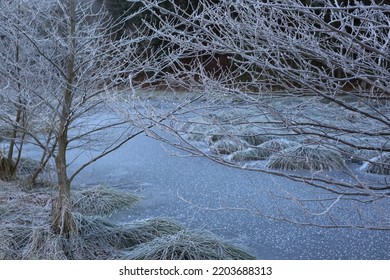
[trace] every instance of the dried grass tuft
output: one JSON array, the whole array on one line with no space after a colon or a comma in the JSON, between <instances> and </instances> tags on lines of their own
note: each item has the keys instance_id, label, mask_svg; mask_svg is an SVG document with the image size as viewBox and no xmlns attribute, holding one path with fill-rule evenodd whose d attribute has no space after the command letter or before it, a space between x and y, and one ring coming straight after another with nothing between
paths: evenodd
<instances>
[{"instance_id":1,"label":"dried grass tuft","mask_svg":"<svg viewBox=\"0 0 390 280\"><path fill-rule=\"evenodd\" d=\"M0 259L70 259L74 260L81 259L85 260L92 259L113 259L126 258L138 251L142 251L147 256L153 255L158 246L169 246L166 250L171 250L172 256L176 254L176 248L181 248L182 255L176 255L184 259L246 259L254 257L235 247L220 241L213 236L187 232L182 226L171 220L160 218L137 221L126 224L117 224L101 217L84 215L82 207L87 207L86 213L109 213L114 209L99 205L103 199L103 205L113 202L117 203L119 194L112 195L112 189L107 192L105 188L94 188L82 191L79 195L78 212L72 213L75 225L75 232L65 235L55 233L51 227L51 210L52 198L49 191L26 191L14 185L8 185L0 188ZM128 197L127 196L118 204L122 206L128 206ZM179 247L175 247L172 242L176 242ZM145 252L146 248L152 251ZM114 206L115 210L120 206ZM91 207L94 202L95 206Z\"/></svg>"},{"instance_id":2,"label":"dried grass tuft","mask_svg":"<svg viewBox=\"0 0 390 280\"><path fill-rule=\"evenodd\" d=\"M189 141L206 141L207 138L209 134L210 134L215 130L212 125L205 120L205 119L199 117L189 120L190 121L181 126L180 131L184 132L184 137Z\"/></svg>"},{"instance_id":3,"label":"dried grass tuft","mask_svg":"<svg viewBox=\"0 0 390 280\"><path fill-rule=\"evenodd\" d=\"M99 241L102 243L102 247L112 247L119 249L128 248L164 235L174 234L183 229L180 225L175 222L168 219L159 218L136 221L128 224L114 224L103 218L99 217L87 217L82 215L78 215L76 221L76 225L78 229L78 233L86 240L90 240L94 242Z\"/></svg>"},{"instance_id":4,"label":"dried grass tuft","mask_svg":"<svg viewBox=\"0 0 390 280\"><path fill-rule=\"evenodd\" d=\"M265 142L256 147L246 149L242 151L238 151L232 154L229 160L238 161L264 160L269 158L273 154L287 148L298 145L294 142L283 139L274 139Z\"/></svg>"},{"instance_id":5,"label":"dried grass tuft","mask_svg":"<svg viewBox=\"0 0 390 280\"><path fill-rule=\"evenodd\" d=\"M124 259L143 260L244 260L255 259L255 257L237 247L231 245L222 241L210 233L206 232L193 232L184 230L172 235L167 235L139 245L124 255Z\"/></svg>"},{"instance_id":6,"label":"dried grass tuft","mask_svg":"<svg viewBox=\"0 0 390 280\"><path fill-rule=\"evenodd\" d=\"M223 137L210 146L211 151L212 151L217 154L224 155L228 155L243 149L243 143L240 142L235 139L231 139L227 137Z\"/></svg>"},{"instance_id":7,"label":"dried grass tuft","mask_svg":"<svg viewBox=\"0 0 390 280\"><path fill-rule=\"evenodd\" d=\"M324 170L328 171L342 169L344 168L344 161L342 155L338 152L332 149L316 145L302 145L294 147L288 148L277 153L271 156L267 165L268 168L276 169L291 170L297 170L301 169L312 170Z\"/></svg>"},{"instance_id":8,"label":"dried grass tuft","mask_svg":"<svg viewBox=\"0 0 390 280\"><path fill-rule=\"evenodd\" d=\"M76 223L77 231L69 236L65 236L54 233L51 228L51 212L52 196L49 189L35 190L29 190L22 189L16 185L2 185L0 191L0 259L99 259L116 258L120 255L115 247L110 245L113 237L116 232L121 232L122 228L114 225L102 219L93 223L94 218L84 216L78 213L74 213L74 219ZM94 202L98 204L99 200Z\"/></svg>"},{"instance_id":9,"label":"dried grass tuft","mask_svg":"<svg viewBox=\"0 0 390 280\"><path fill-rule=\"evenodd\" d=\"M0 246L0 259L112 259L119 259L123 254L122 250L154 239L169 234L173 234L184 229L176 223L165 219L154 219L125 224L115 224L103 218L86 216L79 213L74 213L73 217L75 222L77 231L68 236L56 234L51 230L49 212L44 215L38 215L38 218L28 217L33 220L29 223L15 219L1 224L0 234L2 239Z\"/></svg>"},{"instance_id":10,"label":"dried grass tuft","mask_svg":"<svg viewBox=\"0 0 390 280\"><path fill-rule=\"evenodd\" d=\"M45 239L49 236L45 234L50 224L50 216L51 196L49 192L37 190L34 192L23 190L13 183L2 187L0 194L0 235L1 239L0 246L0 259L14 259L39 258L31 254L35 249L44 247L42 243L37 247L37 240L41 240L42 235L45 235ZM47 256L54 254L51 251Z\"/></svg>"},{"instance_id":11,"label":"dried grass tuft","mask_svg":"<svg viewBox=\"0 0 390 280\"><path fill-rule=\"evenodd\" d=\"M245 141L250 145L253 146L257 146L267 141L271 140L271 137L267 135L266 136L264 131L254 130L248 129L250 130L245 130L239 135L237 136L241 139Z\"/></svg>"},{"instance_id":12,"label":"dried grass tuft","mask_svg":"<svg viewBox=\"0 0 390 280\"><path fill-rule=\"evenodd\" d=\"M121 225L121 230L117 233L119 238L119 242L116 246L120 248L127 248L132 247L139 244L150 241L158 237L175 234L184 229L181 225L169 219L159 218L137 221L127 224Z\"/></svg>"},{"instance_id":13,"label":"dried grass tuft","mask_svg":"<svg viewBox=\"0 0 390 280\"><path fill-rule=\"evenodd\" d=\"M261 150L257 148L248 148L246 149L241 151L237 151L232 154L229 158L230 160L235 161L252 161L261 160L265 159L264 155L262 154L262 150Z\"/></svg>"},{"instance_id":14,"label":"dried grass tuft","mask_svg":"<svg viewBox=\"0 0 390 280\"><path fill-rule=\"evenodd\" d=\"M153 219L124 224L115 224L101 217L93 216L87 216L77 212L73 213L73 217L77 231L67 236L56 234L52 231L50 218L52 197L49 191L39 190L30 191L24 190L15 185L3 185L0 191L0 259L116 259L121 257L123 248L128 248L167 234L173 234L183 229L180 225L167 219ZM100 189L93 188L88 190L88 195L94 190L100 193L93 198L100 197L102 193ZM98 205L97 209L101 212L101 207ZM95 204L99 204L99 200L95 200ZM78 204L79 207L87 204ZM90 209L86 212L91 213Z\"/></svg>"},{"instance_id":15,"label":"dried grass tuft","mask_svg":"<svg viewBox=\"0 0 390 280\"><path fill-rule=\"evenodd\" d=\"M75 210L85 215L97 215L106 216L111 214L119 210L128 208L133 206L139 202L139 197L124 191L122 191L112 188L101 185L96 186L74 191L73 194L73 206Z\"/></svg>"},{"instance_id":16,"label":"dried grass tuft","mask_svg":"<svg viewBox=\"0 0 390 280\"><path fill-rule=\"evenodd\" d=\"M267 141L257 146L258 149L262 151L263 158L267 158L271 156L271 155L288 148L294 147L298 145L298 143L284 139L274 139Z\"/></svg>"}]
</instances>

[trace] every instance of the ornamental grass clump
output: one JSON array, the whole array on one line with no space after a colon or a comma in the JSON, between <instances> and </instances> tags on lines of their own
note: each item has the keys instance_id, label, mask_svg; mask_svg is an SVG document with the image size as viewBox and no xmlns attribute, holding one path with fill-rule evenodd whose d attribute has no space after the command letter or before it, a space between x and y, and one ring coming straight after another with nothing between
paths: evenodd
<instances>
[{"instance_id":1,"label":"ornamental grass clump","mask_svg":"<svg viewBox=\"0 0 390 280\"><path fill-rule=\"evenodd\" d=\"M267 167L272 169L293 170L305 169L306 170L324 170L328 171L335 170L339 170L344 168L344 160L341 154L337 151L333 149L321 146L315 145L299 145L299 146L288 148L276 153L269 158L269 162L267 163Z\"/></svg>"},{"instance_id":2,"label":"ornamental grass clump","mask_svg":"<svg viewBox=\"0 0 390 280\"><path fill-rule=\"evenodd\" d=\"M143 220L139 221L135 221L131 223L122 225L120 226L120 230L116 233L119 242L114 245L118 248L130 248L139 244L145 243L155 239L161 237L168 235L173 235L184 229L181 225L176 222L169 219L161 218L155 218L151 219Z\"/></svg>"},{"instance_id":3,"label":"ornamental grass clump","mask_svg":"<svg viewBox=\"0 0 390 280\"><path fill-rule=\"evenodd\" d=\"M100 203L98 198L102 198L107 203L118 198L117 192L112 198L112 192L107 193L105 189L100 188L92 188L84 190L78 197L87 200L93 197L91 201L77 204L79 212L73 212L75 231L67 234L59 234L54 232L51 227L51 213L52 197L50 189L34 190L26 190L19 187L15 184L2 184L0 191L0 259L117 259L122 257L123 249L127 249L144 242L147 242L159 237L176 233L183 229L179 224L168 219L158 218L131 222L126 224L114 223L102 217L83 214L82 206L86 206L86 213L108 213L109 211L102 211L106 207L99 206L91 209L90 205ZM129 202L127 198L123 200Z\"/></svg>"},{"instance_id":4,"label":"ornamental grass clump","mask_svg":"<svg viewBox=\"0 0 390 280\"><path fill-rule=\"evenodd\" d=\"M205 120L205 119L199 117L190 120L182 125L180 129L180 131L182 131L184 138L188 140L189 141L193 141L202 142L206 141L209 135L213 133L215 130L214 126Z\"/></svg>"},{"instance_id":5,"label":"ornamental grass clump","mask_svg":"<svg viewBox=\"0 0 390 280\"><path fill-rule=\"evenodd\" d=\"M294 142L283 139L272 139L261 144L256 147L247 148L247 149L233 153L230 158L231 160L236 161L247 161L264 160L269 158L273 154L289 147L298 145Z\"/></svg>"},{"instance_id":6,"label":"ornamental grass clump","mask_svg":"<svg viewBox=\"0 0 390 280\"><path fill-rule=\"evenodd\" d=\"M239 133L236 134L236 136L247 143L248 145L253 146L257 146L267 141L272 139L265 130L248 127L244 126L237 130Z\"/></svg>"},{"instance_id":7,"label":"ornamental grass clump","mask_svg":"<svg viewBox=\"0 0 390 280\"><path fill-rule=\"evenodd\" d=\"M85 216L79 213L73 213L76 231L66 235L54 233L51 229L49 211L42 211L28 217L24 221L19 219L10 219L6 222L2 221L0 231L2 241L0 245L0 259L86 259L117 259L123 257L123 250L168 234L174 234L183 229L183 228L176 223L165 219L153 219L125 224L116 224L100 217ZM30 223L26 222L30 219Z\"/></svg>"},{"instance_id":8,"label":"ornamental grass clump","mask_svg":"<svg viewBox=\"0 0 390 280\"><path fill-rule=\"evenodd\" d=\"M254 256L237 247L224 242L208 232L203 232L183 230L173 235L167 235L154 239L149 242L143 243L137 246L124 255L124 258L138 260L246 260L255 259Z\"/></svg>"},{"instance_id":9,"label":"ornamental grass clump","mask_svg":"<svg viewBox=\"0 0 390 280\"><path fill-rule=\"evenodd\" d=\"M74 205L77 211L72 213L74 227L72 231L67 233L59 233L52 230L51 222L52 195L50 189L44 190L25 190L15 185L4 185L0 190L0 259L44 259L92 260L99 259L140 259L157 258L157 254L162 259L250 259L254 257L233 246L218 240L215 236L189 232L176 222L162 218L157 218L135 221L128 223L116 223L94 214L108 214L134 200L129 200L128 196L107 190L102 187L81 190L76 196L78 199ZM111 208L105 207L110 202L119 204ZM119 197L121 202L117 203Z\"/></svg>"},{"instance_id":10,"label":"ornamental grass clump","mask_svg":"<svg viewBox=\"0 0 390 280\"><path fill-rule=\"evenodd\" d=\"M97 186L80 189L73 192L73 206L75 210L85 215L95 215L106 216L111 214L119 210L128 208L133 206L140 201L138 197L130 193L101 185Z\"/></svg>"},{"instance_id":11,"label":"ornamental grass clump","mask_svg":"<svg viewBox=\"0 0 390 280\"><path fill-rule=\"evenodd\" d=\"M229 155L233 153L243 149L244 145L241 141L227 137L222 137L222 138L214 143L210 146L210 150L216 154L223 155Z\"/></svg>"},{"instance_id":12,"label":"ornamental grass clump","mask_svg":"<svg viewBox=\"0 0 390 280\"><path fill-rule=\"evenodd\" d=\"M268 158L275 153L291 147L293 147L299 145L295 142L284 139L272 139L270 140L265 142L257 146L258 150L260 150L262 155L264 159Z\"/></svg>"}]
</instances>

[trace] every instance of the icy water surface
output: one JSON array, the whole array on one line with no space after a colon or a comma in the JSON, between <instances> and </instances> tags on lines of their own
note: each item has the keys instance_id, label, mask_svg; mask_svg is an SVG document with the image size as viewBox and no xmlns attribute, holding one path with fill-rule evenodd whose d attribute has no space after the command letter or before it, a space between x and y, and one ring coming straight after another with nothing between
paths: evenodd
<instances>
[{"instance_id":1,"label":"icy water surface","mask_svg":"<svg viewBox=\"0 0 390 280\"><path fill-rule=\"evenodd\" d=\"M313 188L287 179L270 175L226 167L201 157L182 157L170 155L167 150L173 152L171 148L153 139L140 135L129 142L120 149L99 160L80 173L73 184L83 186L104 184L133 192L144 198L137 207L116 214L111 218L121 222L130 222L134 220L155 217L168 217L178 221L192 229L203 229L211 231L226 240L242 247L261 259L390 259L390 231L379 231L351 229L308 227L274 220L255 214L259 211L278 216L274 201L269 192L289 195L289 193L311 198ZM77 155L81 151L76 149L69 152L69 160L76 158L71 164L69 173L82 163L89 160L88 153ZM277 201L279 209L296 218L302 217L302 212L293 213L298 210L291 205L291 201L281 199ZM341 222L348 222L348 211L340 211ZM371 216L370 204L362 206L361 210ZM364 175L375 181L379 175ZM385 214L389 212L388 204L383 205ZM39 158L32 150L30 157ZM87 145L93 149L94 141ZM333 211L337 214L338 208L334 207ZM382 209L378 208L374 212L378 213Z\"/></svg>"},{"instance_id":2,"label":"icy water surface","mask_svg":"<svg viewBox=\"0 0 390 280\"><path fill-rule=\"evenodd\" d=\"M122 222L159 216L172 218L193 229L206 229L254 254L260 259L390 259L390 232L349 229L332 229L313 227L306 227L268 219L258 215L254 215L245 210L273 209L273 202L267 194L269 189L286 188L291 191L301 192L308 187L279 177L229 168L212 162L206 158L194 157L179 157L170 155L165 151L171 149L154 140L144 136L139 136L117 151L97 162L81 173L76 182L82 185L105 184L133 191L144 198L140 205L135 208L115 214L112 218Z\"/></svg>"}]
</instances>

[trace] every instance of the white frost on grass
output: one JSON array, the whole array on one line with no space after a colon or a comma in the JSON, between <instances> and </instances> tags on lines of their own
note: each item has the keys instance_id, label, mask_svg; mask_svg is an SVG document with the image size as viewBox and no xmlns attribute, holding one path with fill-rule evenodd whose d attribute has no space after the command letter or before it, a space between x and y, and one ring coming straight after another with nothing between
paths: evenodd
<instances>
[{"instance_id":1,"label":"white frost on grass","mask_svg":"<svg viewBox=\"0 0 390 280\"><path fill-rule=\"evenodd\" d=\"M341 154L333 149L328 148L317 145L300 145L300 146L288 148L277 153L271 156L267 165L267 167L272 169L293 170L305 169L306 170L323 170L328 171L342 169L345 167L343 158Z\"/></svg>"},{"instance_id":2,"label":"white frost on grass","mask_svg":"<svg viewBox=\"0 0 390 280\"><path fill-rule=\"evenodd\" d=\"M272 139L261 144L255 147L248 148L244 150L235 152L229 157L230 160L237 161L247 161L266 160L272 155L284 149L298 145L296 142L291 141L284 139Z\"/></svg>"}]
</instances>

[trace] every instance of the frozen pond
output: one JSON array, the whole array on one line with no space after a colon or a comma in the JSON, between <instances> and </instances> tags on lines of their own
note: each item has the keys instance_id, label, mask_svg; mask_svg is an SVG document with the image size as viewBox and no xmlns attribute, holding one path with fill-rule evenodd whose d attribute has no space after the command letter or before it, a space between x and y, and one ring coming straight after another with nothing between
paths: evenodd
<instances>
[{"instance_id":1,"label":"frozen pond","mask_svg":"<svg viewBox=\"0 0 390 280\"><path fill-rule=\"evenodd\" d=\"M139 136L128 143L121 149L100 160L81 173L76 182L82 185L105 184L133 191L144 198L140 205L133 209L116 214L113 218L124 222L158 216L169 217L179 221L190 228L199 229L207 229L229 241L242 247L254 254L260 259L390 259L390 232L349 229L306 227L268 219L242 210L221 210L228 208L242 208L254 211L258 209L272 209L272 202L267 195L267 188L287 187L291 190L299 190L305 186L282 178L230 168L214 163L206 158L194 157L179 157L170 155L167 151L173 149L145 136ZM179 196L188 201L183 201Z\"/></svg>"},{"instance_id":2,"label":"frozen pond","mask_svg":"<svg viewBox=\"0 0 390 280\"><path fill-rule=\"evenodd\" d=\"M269 193L288 194L297 194L304 197L313 198L312 187L283 178L261 173L232 168L215 163L204 157L175 156L173 148L141 134L130 141L121 148L96 162L81 172L72 184L83 186L103 184L133 192L144 198L137 207L116 214L111 218L121 222L130 222L134 220L155 217L168 217L178 221L192 229L205 229L247 250L260 259L390 259L390 230L361 230L349 228L326 228L303 226L267 218L256 213L260 211L273 216L279 216L277 207L292 217L302 217L302 213L292 206L291 200L287 201L280 199L276 205ZM376 205L375 211L372 204L361 205L359 209L368 215L374 221L383 217L388 224L389 201ZM71 171L88 158L88 153L78 155L79 150L75 149L69 153L69 159L76 158L70 166ZM340 220L336 221L348 225L349 213L349 205L344 203L345 210L333 209ZM372 180L378 180L379 175L356 173ZM28 156L35 158L39 156L32 151ZM89 146L93 151L95 142L90 142ZM351 165L353 169L358 170L358 166ZM321 209L312 211L321 213ZM379 212L383 209L383 215ZM320 222L322 217L318 215ZM101 114L100 119L104 119Z\"/></svg>"}]
</instances>

